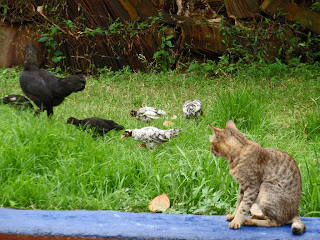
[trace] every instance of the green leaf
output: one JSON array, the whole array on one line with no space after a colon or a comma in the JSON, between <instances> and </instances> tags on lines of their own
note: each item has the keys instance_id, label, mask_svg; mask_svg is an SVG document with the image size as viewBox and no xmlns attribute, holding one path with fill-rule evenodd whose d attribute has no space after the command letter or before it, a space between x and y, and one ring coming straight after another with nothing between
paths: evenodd
<instances>
[{"instance_id":1,"label":"green leaf","mask_svg":"<svg viewBox=\"0 0 320 240\"><path fill-rule=\"evenodd\" d=\"M54 63L58 63L59 62L59 58L57 56L53 56L51 59Z\"/></svg>"},{"instance_id":2,"label":"green leaf","mask_svg":"<svg viewBox=\"0 0 320 240\"><path fill-rule=\"evenodd\" d=\"M44 36L42 37L37 41L40 42L45 42L50 38L48 36Z\"/></svg>"},{"instance_id":3,"label":"green leaf","mask_svg":"<svg viewBox=\"0 0 320 240\"><path fill-rule=\"evenodd\" d=\"M173 43L172 45L171 41L166 41L166 43L169 47L173 47Z\"/></svg>"},{"instance_id":4,"label":"green leaf","mask_svg":"<svg viewBox=\"0 0 320 240\"><path fill-rule=\"evenodd\" d=\"M52 47L52 48L56 46L57 46L58 42L57 44L57 41L52 41L48 42L48 45Z\"/></svg>"},{"instance_id":5,"label":"green leaf","mask_svg":"<svg viewBox=\"0 0 320 240\"><path fill-rule=\"evenodd\" d=\"M53 35L57 32L58 28L59 27L56 26L52 27L51 31L51 35Z\"/></svg>"},{"instance_id":6,"label":"green leaf","mask_svg":"<svg viewBox=\"0 0 320 240\"><path fill-rule=\"evenodd\" d=\"M169 57L169 53L167 51L162 50L160 51L162 54L163 55L166 57Z\"/></svg>"},{"instance_id":7,"label":"green leaf","mask_svg":"<svg viewBox=\"0 0 320 240\"><path fill-rule=\"evenodd\" d=\"M157 51L159 52L155 52L153 56L154 59L156 59L162 54L161 51Z\"/></svg>"},{"instance_id":8,"label":"green leaf","mask_svg":"<svg viewBox=\"0 0 320 240\"><path fill-rule=\"evenodd\" d=\"M174 36L175 35L171 35L165 38L167 39L165 40L169 40L173 38Z\"/></svg>"},{"instance_id":9,"label":"green leaf","mask_svg":"<svg viewBox=\"0 0 320 240\"><path fill-rule=\"evenodd\" d=\"M168 63L164 62L162 64L162 69L163 71L167 71L168 67L167 69L167 64Z\"/></svg>"},{"instance_id":10,"label":"green leaf","mask_svg":"<svg viewBox=\"0 0 320 240\"><path fill-rule=\"evenodd\" d=\"M63 53L59 50L55 50L53 54L55 55L53 56L61 56L62 54Z\"/></svg>"}]
</instances>

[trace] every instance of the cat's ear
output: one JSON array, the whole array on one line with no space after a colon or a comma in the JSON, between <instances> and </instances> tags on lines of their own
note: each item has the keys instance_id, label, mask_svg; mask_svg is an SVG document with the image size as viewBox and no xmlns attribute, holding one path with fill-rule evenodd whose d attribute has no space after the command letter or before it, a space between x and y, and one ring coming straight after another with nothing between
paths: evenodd
<instances>
[{"instance_id":1,"label":"cat's ear","mask_svg":"<svg viewBox=\"0 0 320 240\"><path fill-rule=\"evenodd\" d=\"M226 124L226 128L238 130L235 124L232 120L228 120Z\"/></svg>"},{"instance_id":2,"label":"cat's ear","mask_svg":"<svg viewBox=\"0 0 320 240\"><path fill-rule=\"evenodd\" d=\"M222 129L215 127L209 124L209 127L215 132L213 133L217 133L221 131Z\"/></svg>"}]
</instances>

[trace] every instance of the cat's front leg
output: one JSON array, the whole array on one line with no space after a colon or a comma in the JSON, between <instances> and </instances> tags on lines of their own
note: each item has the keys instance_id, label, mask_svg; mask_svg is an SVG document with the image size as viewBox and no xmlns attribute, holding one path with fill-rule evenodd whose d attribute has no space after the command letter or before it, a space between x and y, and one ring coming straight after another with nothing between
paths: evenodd
<instances>
[{"instance_id":1,"label":"cat's front leg","mask_svg":"<svg viewBox=\"0 0 320 240\"><path fill-rule=\"evenodd\" d=\"M233 220L232 221L229 225L229 228L235 229L239 229L245 220L246 218L246 216L249 212L251 207L255 201L258 195L259 191L259 189L257 188L247 188L244 192L242 201L241 202L238 208L239 209L235 211L236 213Z\"/></svg>"},{"instance_id":2,"label":"cat's front leg","mask_svg":"<svg viewBox=\"0 0 320 240\"><path fill-rule=\"evenodd\" d=\"M239 209L240 204L243 198L244 192L244 191L241 187L241 185L239 189L239 194L238 196L236 208L234 212L232 213L234 214L227 214L225 218L226 218L227 221L229 221L233 220L236 214Z\"/></svg>"}]
</instances>

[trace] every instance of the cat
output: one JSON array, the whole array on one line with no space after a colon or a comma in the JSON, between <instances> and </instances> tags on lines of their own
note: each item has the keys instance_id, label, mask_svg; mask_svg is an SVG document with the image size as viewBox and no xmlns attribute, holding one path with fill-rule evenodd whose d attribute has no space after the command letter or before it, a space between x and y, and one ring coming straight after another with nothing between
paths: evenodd
<instances>
[{"instance_id":1,"label":"cat","mask_svg":"<svg viewBox=\"0 0 320 240\"><path fill-rule=\"evenodd\" d=\"M242 225L251 226L276 227L287 224L292 224L291 229L294 234L302 234L305 230L305 226L299 216L298 210L302 189L302 183L300 171L296 162L289 154L281 150L269 148L262 148L258 143L248 140L237 128L233 121L229 120L223 130L208 124L215 134L210 137L210 151L214 156L226 158L229 166L230 173L239 184L240 188L237 204L234 213L226 215L226 220L231 221L228 228L239 229ZM251 207L256 202L264 215L261 216L251 216L251 218L245 218Z\"/></svg>"}]
</instances>

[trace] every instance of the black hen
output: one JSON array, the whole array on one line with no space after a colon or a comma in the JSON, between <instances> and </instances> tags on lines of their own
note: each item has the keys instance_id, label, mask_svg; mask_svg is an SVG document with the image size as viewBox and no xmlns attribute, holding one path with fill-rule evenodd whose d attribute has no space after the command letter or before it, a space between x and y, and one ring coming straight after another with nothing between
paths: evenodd
<instances>
[{"instance_id":1,"label":"black hen","mask_svg":"<svg viewBox=\"0 0 320 240\"><path fill-rule=\"evenodd\" d=\"M84 129L90 128L97 132L100 136L104 136L103 135L111 130L121 130L125 128L111 120L108 120L95 117L88 118L81 120L77 119L73 117L69 117L71 118L68 118L67 123L71 123L74 125L79 127L80 126Z\"/></svg>"},{"instance_id":2,"label":"black hen","mask_svg":"<svg viewBox=\"0 0 320 240\"><path fill-rule=\"evenodd\" d=\"M29 99L30 98L42 111L46 110L49 117L53 112L53 107L58 105L63 102L64 98L70 95L71 93L80 91L84 89L86 81L85 76L81 74L79 75L74 75L64 78L60 78L55 76L46 70L37 68L37 59L35 46L33 44L29 44L26 50L24 66L24 70L20 76L20 85L23 91Z\"/></svg>"},{"instance_id":3,"label":"black hen","mask_svg":"<svg viewBox=\"0 0 320 240\"><path fill-rule=\"evenodd\" d=\"M1 99L0 98L0 103L4 104L8 104L9 106L14 107L20 110L30 109L34 109L34 108L31 102L25 97L21 95L8 95Z\"/></svg>"}]
</instances>

